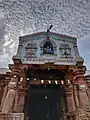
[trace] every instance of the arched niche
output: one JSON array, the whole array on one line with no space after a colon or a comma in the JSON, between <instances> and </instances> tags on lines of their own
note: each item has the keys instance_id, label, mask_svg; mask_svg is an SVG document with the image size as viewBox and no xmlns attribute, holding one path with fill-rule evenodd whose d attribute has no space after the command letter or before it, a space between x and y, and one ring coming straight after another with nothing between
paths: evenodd
<instances>
[{"instance_id":1,"label":"arched niche","mask_svg":"<svg viewBox=\"0 0 90 120\"><path fill-rule=\"evenodd\" d=\"M48 54L52 55L56 55L57 54L56 47L57 47L55 42L51 40L45 40L41 42L40 47L40 55Z\"/></svg>"}]
</instances>

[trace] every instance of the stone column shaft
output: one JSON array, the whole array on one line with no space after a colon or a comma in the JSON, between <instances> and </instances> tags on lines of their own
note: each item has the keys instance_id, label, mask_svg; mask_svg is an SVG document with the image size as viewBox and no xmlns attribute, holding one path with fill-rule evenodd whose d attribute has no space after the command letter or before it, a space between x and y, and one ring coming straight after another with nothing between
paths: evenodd
<instances>
[{"instance_id":1,"label":"stone column shaft","mask_svg":"<svg viewBox=\"0 0 90 120\"><path fill-rule=\"evenodd\" d=\"M74 83L75 81L77 88L77 91L78 95L77 93L79 101L79 106L80 108L84 108L84 107L88 102L88 97L86 92L87 88L87 85L85 81L84 76L83 70L79 70L75 71Z\"/></svg>"},{"instance_id":2,"label":"stone column shaft","mask_svg":"<svg viewBox=\"0 0 90 120\"><path fill-rule=\"evenodd\" d=\"M79 108L79 103L78 94L75 84L73 89L75 90L73 90L74 94L75 102L76 109Z\"/></svg>"},{"instance_id":3,"label":"stone column shaft","mask_svg":"<svg viewBox=\"0 0 90 120\"><path fill-rule=\"evenodd\" d=\"M26 97L25 91L19 91L21 90L17 91L18 92L16 97L15 100L14 111L17 112L22 113L24 108L25 100L25 95Z\"/></svg>"},{"instance_id":4,"label":"stone column shaft","mask_svg":"<svg viewBox=\"0 0 90 120\"><path fill-rule=\"evenodd\" d=\"M68 113L71 112L75 111L76 107L75 109L75 105L73 95L72 91L68 91L66 92L67 100L68 112Z\"/></svg>"},{"instance_id":5,"label":"stone column shaft","mask_svg":"<svg viewBox=\"0 0 90 120\"><path fill-rule=\"evenodd\" d=\"M4 101L2 103L2 112L5 113L12 112L12 108L14 103L16 93L16 89L18 80L18 77L17 76L13 76L10 81L7 87L7 92L5 96L4 94Z\"/></svg>"}]
</instances>

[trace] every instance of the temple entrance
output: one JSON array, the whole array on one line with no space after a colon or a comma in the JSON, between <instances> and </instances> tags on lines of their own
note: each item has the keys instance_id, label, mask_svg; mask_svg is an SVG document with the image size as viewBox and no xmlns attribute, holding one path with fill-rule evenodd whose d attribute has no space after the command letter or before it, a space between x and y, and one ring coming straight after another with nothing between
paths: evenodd
<instances>
[{"instance_id":1,"label":"temple entrance","mask_svg":"<svg viewBox=\"0 0 90 120\"><path fill-rule=\"evenodd\" d=\"M29 87L27 94L26 105L25 105L26 107L25 112L26 112L29 119L30 120L63 120L64 115L67 111L67 104L66 99L65 92L64 88L62 84L56 84L52 83L46 84L44 83L34 84L35 83L31 84L29 84L32 79L34 80L34 78L36 82L37 76L34 76L36 75L32 73L36 71L34 71L30 73L30 70L28 73L28 77L29 81L28 81ZM45 72L47 72L46 76L44 72L43 74L43 71L40 77L41 79L42 77L45 81L49 81L47 80L45 80L52 75L53 71L53 70L48 72L45 69ZM49 78L49 80L55 81L54 80L57 76L57 81L60 77L59 78L60 74L59 72L58 74L59 71L55 73L55 70L54 73L54 77L53 75L52 79ZM64 74L63 73L61 77L63 77ZM37 73L40 73L38 72L40 71L36 72ZM32 78L31 80L30 78L32 77ZM39 78L39 74L38 75ZM45 75L45 78L44 76Z\"/></svg>"},{"instance_id":2,"label":"temple entrance","mask_svg":"<svg viewBox=\"0 0 90 120\"><path fill-rule=\"evenodd\" d=\"M59 85L34 85L30 86L30 87L28 91L27 104L27 114L29 118L29 120L61 120L59 119L64 117L63 116L66 111L66 105L65 92L63 88Z\"/></svg>"}]
</instances>

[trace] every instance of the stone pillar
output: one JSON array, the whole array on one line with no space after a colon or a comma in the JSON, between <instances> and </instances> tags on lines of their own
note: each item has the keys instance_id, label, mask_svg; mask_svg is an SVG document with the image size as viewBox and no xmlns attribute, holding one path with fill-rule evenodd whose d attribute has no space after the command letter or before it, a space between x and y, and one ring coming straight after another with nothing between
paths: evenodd
<instances>
[{"instance_id":1,"label":"stone pillar","mask_svg":"<svg viewBox=\"0 0 90 120\"><path fill-rule=\"evenodd\" d=\"M73 85L73 94L75 103L76 109L79 108L79 103L78 96L78 92L76 86L77 85Z\"/></svg>"},{"instance_id":2,"label":"stone pillar","mask_svg":"<svg viewBox=\"0 0 90 120\"><path fill-rule=\"evenodd\" d=\"M67 104L68 108L68 113L71 113L76 110L75 105L74 99L73 96L73 91L72 90L68 91L70 90L66 91Z\"/></svg>"},{"instance_id":3,"label":"stone pillar","mask_svg":"<svg viewBox=\"0 0 90 120\"><path fill-rule=\"evenodd\" d=\"M20 74L21 75L19 79L19 82L18 82L18 87L16 91L15 102L14 104L13 112L18 112L18 113L22 113L23 112L24 104L25 103L26 89L25 87L26 84L25 84L25 78L24 77L26 77L24 76L25 74L24 72L22 72L22 74ZM23 71L23 70L22 70ZM20 73L20 72L19 73Z\"/></svg>"},{"instance_id":4,"label":"stone pillar","mask_svg":"<svg viewBox=\"0 0 90 120\"><path fill-rule=\"evenodd\" d=\"M2 109L4 102L6 96L8 91L8 86L6 84L6 87L4 89L3 98L2 96L1 103L1 109Z\"/></svg>"},{"instance_id":5,"label":"stone pillar","mask_svg":"<svg viewBox=\"0 0 90 120\"><path fill-rule=\"evenodd\" d=\"M17 99L15 99L19 97L17 95L19 86L20 78L23 78L22 75L23 77L22 70L22 65L21 67L16 65L14 65L12 69L11 67L12 70L11 75L11 79L7 87L9 87L7 89L7 93L3 102L2 107L2 112L4 113L13 112L14 111L14 107ZM21 83L23 80L21 79ZM17 112L16 110L15 112Z\"/></svg>"},{"instance_id":6,"label":"stone pillar","mask_svg":"<svg viewBox=\"0 0 90 120\"><path fill-rule=\"evenodd\" d=\"M77 93L79 94L77 94L79 101L79 108L84 108L84 107L88 102L88 97L86 92L87 86L87 85L84 78L84 71L82 69L78 69L74 71L74 84L75 82L77 89Z\"/></svg>"},{"instance_id":7,"label":"stone pillar","mask_svg":"<svg viewBox=\"0 0 90 120\"><path fill-rule=\"evenodd\" d=\"M14 103L16 91L16 88L18 79L15 75L12 79L11 77L11 80L8 85L8 88L6 96L3 102L2 108L2 112L5 113L12 112L12 108Z\"/></svg>"},{"instance_id":8,"label":"stone pillar","mask_svg":"<svg viewBox=\"0 0 90 120\"><path fill-rule=\"evenodd\" d=\"M89 86L90 80L90 75L86 75L85 77L85 81L86 81L88 87L87 92L88 98L90 102L90 84Z\"/></svg>"},{"instance_id":9,"label":"stone pillar","mask_svg":"<svg viewBox=\"0 0 90 120\"><path fill-rule=\"evenodd\" d=\"M26 92L25 94L26 91L23 87L21 90L20 88L17 92L16 98L15 99L14 112L22 113L24 108L25 100Z\"/></svg>"}]
</instances>

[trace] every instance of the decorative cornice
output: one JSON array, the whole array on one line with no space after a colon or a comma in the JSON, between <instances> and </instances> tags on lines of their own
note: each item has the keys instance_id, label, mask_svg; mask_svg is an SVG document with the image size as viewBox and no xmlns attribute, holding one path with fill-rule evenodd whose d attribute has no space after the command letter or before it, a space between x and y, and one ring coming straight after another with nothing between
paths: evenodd
<instances>
[{"instance_id":1,"label":"decorative cornice","mask_svg":"<svg viewBox=\"0 0 90 120\"><path fill-rule=\"evenodd\" d=\"M40 35L46 35L47 37L47 32L37 32L39 33L35 33L23 36L20 36L19 39L25 38L31 36L32 37ZM61 34L56 33L54 32L50 32L49 35L54 35L60 37L66 38L75 39L76 41L76 38L74 37L69 36Z\"/></svg>"}]
</instances>

